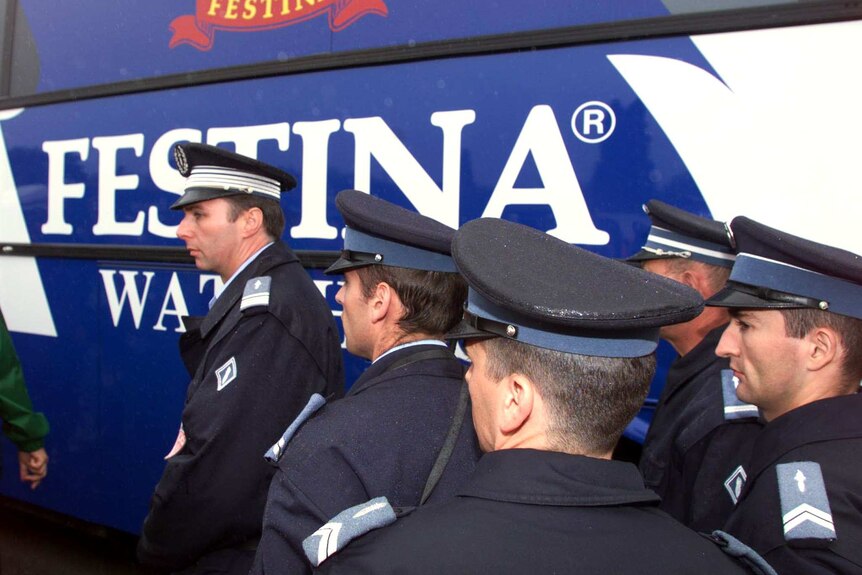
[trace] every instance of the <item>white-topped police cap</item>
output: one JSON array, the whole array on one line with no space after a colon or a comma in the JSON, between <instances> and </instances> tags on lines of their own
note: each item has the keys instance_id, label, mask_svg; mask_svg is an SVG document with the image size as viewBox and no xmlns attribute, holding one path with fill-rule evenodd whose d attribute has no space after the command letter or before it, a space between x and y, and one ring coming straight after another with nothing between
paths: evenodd
<instances>
[{"instance_id":1,"label":"white-topped police cap","mask_svg":"<svg viewBox=\"0 0 862 575\"><path fill-rule=\"evenodd\" d=\"M185 143L174 146L174 157L178 170L186 179L184 194L172 205L170 209L180 209L191 204L212 199L236 195L249 194L279 202L281 197L281 193L293 189L297 183L293 176L279 169L254 159L211 145L196 143Z\"/></svg>"},{"instance_id":2,"label":"white-topped police cap","mask_svg":"<svg viewBox=\"0 0 862 575\"><path fill-rule=\"evenodd\" d=\"M640 262L657 259L680 258L689 259L705 263L729 268L733 265L735 256L725 224L699 216L652 198L642 207L652 222L646 242L638 253L626 259L627 262Z\"/></svg>"},{"instance_id":3,"label":"white-topped police cap","mask_svg":"<svg viewBox=\"0 0 862 575\"><path fill-rule=\"evenodd\" d=\"M451 242L455 230L433 219L358 190L343 190L337 194L335 202L345 222L344 243L340 259L326 270L326 274L343 273L348 270L371 265L383 265L429 271L458 272L451 257Z\"/></svg>"},{"instance_id":4,"label":"white-topped police cap","mask_svg":"<svg viewBox=\"0 0 862 575\"><path fill-rule=\"evenodd\" d=\"M453 243L453 257L469 287L468 301L462 322L446 335L446 339L462 339L504 337L538 347L583 355L610 357L639 357L652 353L657 347L660 326L688 321L702 312L703 301L697 292L687 286L627 264L597 255L529 227L503 220L486 218L468 222L456 233Z\"/></svg>"},{"instance_id":5,"label":"white-topped police cap","mask_svg":"<svg viewBox=\"0 0 862 575\"><path fill-rule=\"evenodd\" d=\"M825 245L780 231L740 215L729 224L738 254L726 287L706 301L709 306L755 309L778 309L811 308L862 319L862 257L849 251Z\"/></svg>"}]
</instances>

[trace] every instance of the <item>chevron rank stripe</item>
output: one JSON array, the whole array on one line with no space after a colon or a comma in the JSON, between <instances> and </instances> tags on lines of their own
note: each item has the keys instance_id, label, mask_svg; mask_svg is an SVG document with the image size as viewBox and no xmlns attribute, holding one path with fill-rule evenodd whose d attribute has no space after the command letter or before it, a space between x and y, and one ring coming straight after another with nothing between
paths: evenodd
<instances>
[{"instance_id":1,"label":"chevron rank stripe","mask_svg":"<svg viewBox=\"0 0 862 575\"><path fill-rule=\"evenodd\" d=\"M377 497L365 503L360 504L341 512L303 541L303 549L308 560L315 567L342 549L353 540L373 530L393 523L396 519L395 512L385 497Z\"/></svg>"},{"instance_id":2,"label":"chevron rank stripe","mask_svg":"<svg viewBox=\"0 0 862 575\"><path fill-rule=\"evenodd\" d=\"M789 512L783 516L784 528L785 535L794 529L805 523L806 521L810 521L827 529L834 533L835 531L832 515L815 508L807 504L803 504Z\"/></svg>"}]
</instances>

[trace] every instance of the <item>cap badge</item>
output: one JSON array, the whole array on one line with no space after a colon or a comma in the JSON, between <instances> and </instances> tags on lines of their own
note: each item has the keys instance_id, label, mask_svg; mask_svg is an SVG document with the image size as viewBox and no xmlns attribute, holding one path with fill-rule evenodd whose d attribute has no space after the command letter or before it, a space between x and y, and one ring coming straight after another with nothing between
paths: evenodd
<instances>
[{"instance_id":1,"label":"cap badge","mask_svg":"<svg viewBox=\"0 0 862 575\"><path fill-rule=\"evenodd\" d=\"M187 158L185 153L181 146L174 146L174 157L178 170L182 176L187 177L189 173L189 167Z\"/></svg>"}]
</instances>

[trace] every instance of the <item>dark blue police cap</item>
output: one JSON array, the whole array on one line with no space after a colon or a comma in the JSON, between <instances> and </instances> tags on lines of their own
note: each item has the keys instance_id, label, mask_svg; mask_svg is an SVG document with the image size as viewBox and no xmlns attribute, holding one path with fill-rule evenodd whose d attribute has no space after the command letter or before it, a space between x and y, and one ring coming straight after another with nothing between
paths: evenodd
<instances>
[{"instance_id":1,"label":"dark blue police cap","mask_svg":"<svg viewBox=\"0 0 862 575\"><path fill-rule=\"evenodd\" d=\"M740 216L731 221L730 227L738 254L726 287L706 301L709 306L757 309L813 308L862 319L862 257L844 250L803 239Z\"/></svg>"},{"instance_id":2,"label":"dark blue police cap","mask_svg":"<svg viewBox=\"0 0 862 575\"><path fill-rule=\"evenodd\" d=\"M585 355L611 357L639 357L652 353L657 347L660 326L688 321L702 312L703 301L697 292L682 284L644 271L635 267L594 254L529 227L499 219L479 219L467 223L456 233L453 243L453 258L469 286L468 304L462 322L445 337L449 339L504 337L542 348Z\"/></svg>"},{"instance_id":3,"label":"dark blue police cap","mask_svg":"<svg viewBox=\"0 0 862 575\"><path fill-rule=\"evenodd\" d=\"M336 204L346 224L343 249L340 259L326 270L326 274L343 273L348 270L369 265L382 265L430 271L458 272L451 257L451 242L455 230L435 220L365 193L355 190L342 190L336 197Z\"/></svg>"},{"instance_id":4,"label":"dark blue police cap","mask_svg":"<svg viewBox=\"0 0 862 575\"><path fill-rule=\"evenodd\" d=\"M732 267L734 260L734 253L725 224L699 216L652 198L642 207L652 223L646 243L639 252L628 258L627 262L639 262L657 259L684 258L724 267Z\"/></svg>"},{"instance_id":5,"label":"dark blue police cap","mask_svg":"<svg viewBox=\"0 0 862 575\"><path fill-rule=\"evenodd\" d=\"M293 189L297 183L293 176L272 166L218 147L199 143L176 144L174 151L174 158L180 174L187 178L184 194L170 207L175 210L191 204L207 200L235 195L250 194L280 202L281 192Z\"/></svg>"}]
</instances>

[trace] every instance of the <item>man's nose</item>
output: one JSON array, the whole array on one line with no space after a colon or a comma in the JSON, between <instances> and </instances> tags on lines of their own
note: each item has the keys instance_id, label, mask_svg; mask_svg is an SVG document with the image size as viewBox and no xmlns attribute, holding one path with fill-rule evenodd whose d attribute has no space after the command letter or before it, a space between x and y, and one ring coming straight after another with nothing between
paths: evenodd
<instances>
[{"instance_id":1,"label":"man's nose","mask_svg":"<svg viewBox=\"0 0 862 575\"><path fill-rule=\"evenodd\" d=\"M731 322L725 329L716 348L715 352L717 356L725 358L738 355L738 347L737 343L738 329Z\"/></svg>"},{"instance_id":2,"label":"man's nose","mask_svg":"<svg viewBox=\"0 0 862 575\"><path fill-rule=\"evenodd\" d=\"M181 239L186 240L190 237L189 228L190 226L188 222L189 217L187 214L181 221L177 229L176 233L177 237Z\"/></svg>"}]
</instances>

